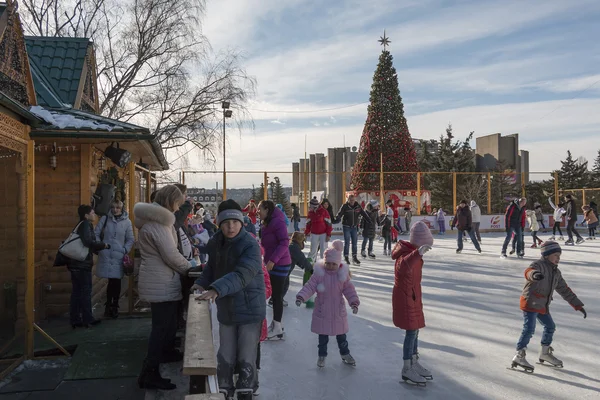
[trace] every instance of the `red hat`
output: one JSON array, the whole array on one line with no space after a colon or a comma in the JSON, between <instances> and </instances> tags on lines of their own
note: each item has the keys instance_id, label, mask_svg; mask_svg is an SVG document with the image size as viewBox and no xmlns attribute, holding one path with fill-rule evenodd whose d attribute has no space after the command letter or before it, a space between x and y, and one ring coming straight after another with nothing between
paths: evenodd
<instances>
[{"instance_id":1,"label":"red hat","mask_svg":"<svg viewBox=\"0 0 600 400\"><path fill-rule=\"evenodd\" d=\"M250 203L255 203L255 201L256 200L252 199L251 198Z\"/></svg>"}]
</instances>

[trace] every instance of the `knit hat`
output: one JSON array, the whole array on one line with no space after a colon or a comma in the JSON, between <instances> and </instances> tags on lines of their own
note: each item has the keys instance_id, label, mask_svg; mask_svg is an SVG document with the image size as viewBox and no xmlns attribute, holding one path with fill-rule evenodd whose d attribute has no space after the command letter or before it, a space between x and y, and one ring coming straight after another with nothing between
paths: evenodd
<instances>
[{"instance_id":1,"label":"knit hat","mask_svg":"<svg viewBox=\"0 0 600 400\"><path fill-rule=\"evenodd\" d=\"M544 258L554 253L562 253L562 250L558 242L548 240L541 245L541 254Z\"/></svg>"},{"instance_id":2,"label":"knit hat","mask_svg":"<svg viewBox=\"0 0 600 400\"><path fill-rule=\"evenodd\" d=\"M369 202L373 208L375 208L379 207L379 202L376 200L370 200L370 202Z\"/></svg>"},{"instance_id":3,"label":"knit hat","mask_svg":"<svg viewBox=\"0 0 600 400\"><path fill-rule=\"evenodd\" d=\"M410 243L418 248L423 245L427 245L432 246L434 242L434 240L430 230L426 224L422 221L418 221L411 227L410 232Z\"/></svg>"},{"instance_id":4,"label":"knit hat","mask_svg":"<svg viewBox=\"0 0 600 400\"><path fill-rule=\"evenodd\" d=\"M319 206L319 201L315 198L314 198L310 200L310 207L315 207L315 208Z\"/></svg>"},{"instance_id":5,"label":"knit hat","mask_svg":"<svg viewBox=\"0 0 600 400\"><path fill-rule=\"evenodd\" d=\"M326 263L330 262L334 263L341 264L342 260L342 254L344 246L344 242L340 240L334 240L324 252L324 258Z\"/></svg>"},{"instance_id":6,"label":"knit hat","mask_svg":"<svg viewBox=\"0 0 600 400\"><path fill-rule=\"evenodd\" d=\"M244 220L242 211L240 205L232 199L228 199L220 203L218 208L217 225L220 226L224 221L232 219L240 221L243 225Z\"/></svg>"}]
</instances>

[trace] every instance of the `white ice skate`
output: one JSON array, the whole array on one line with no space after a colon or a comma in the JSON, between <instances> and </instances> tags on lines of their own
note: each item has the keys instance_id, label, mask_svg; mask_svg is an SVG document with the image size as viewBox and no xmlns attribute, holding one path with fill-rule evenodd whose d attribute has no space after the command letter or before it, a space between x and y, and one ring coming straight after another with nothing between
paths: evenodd
<instances>
[{"instance_id":1,"label":"white ice skate","mask_svg":"<svg viewBox=\"0 0 600 400\"><path fill-rule=\"evenodd\" d=\"M555 236L551 236L549 239L549 240L554 241L555 240Z\"/></svg>"},{"instance_id":2,"label":"white ice skate","mask_svg":"<svg viewBox=\"0 0 600 400\"><path fill-rule=\"evenodd\" d=\"M324 356L319 356L318 358L317 365L319 368L323 368L325 365L326 357Z\"/></svg>"},{"instance_id":3,"label":"white ice skate","mask_svg":"<svg viewBox=\"0 0 600 400\"><path fill-rule=\"evenodd\" d=\"M564 237L562 236L560 236L559 239L560 241L564 241Z\"/></svg>"},{"instance_id":4,"label":"white ice skate","mask_svg":"<svg viewBox=\"0 0 600 400\"><path fill-rule=\"evenodd\" d=\"M268 341L269 340L283 339L284 332L283 327L281 322L273 321L272 322L268 330L267 337Z\"/></svg>"},{"instance_id":5,"label":"white ice skate","mask_svg":"<svg viewBox=\"0 0 600 400\"><path fill-rule=\"evenodd\" d=\"M426 379L417 373L412 364L412 360L404 360L404 366L402 370L402 380L408 383L414 384L418 386L426 386Z\"/></svg>"},{"instance_id":6,"label":"white ice skate","mask_svg":"<svg viewBox=\"0 0 600 400\"><path fill-rule=\"evenodd\" d=\"M512 361L511 368L513 369L517 367L521 367L525 372L533 373L534 371L534 366L529 363L526 359L526 348L517 351L516 355L514 356Z\"/></svg>"},{"instance_id":7,"label":"white ice skate","mask_svg":"<svg viewBox=\"0 0 600 400\"><path fill-rule=\"evenodd\" d=\"M550 346L546 346L542 345L542 348L539 357L539 364L544 364L544 362L548 362L550 364L555 367L562 368L564 363L553 355L553 348Z\"/></svg>"},{"instance_id":8,"label":"white ice skate","mask_svg":"<svg viewBox=\"0 0 600 400\"><path fill-rule=\"evenodd\" d=\"M356 365L356 361L355 360L352 356L351 354L341 355L342 360L344 363L349 365L354 366Z\"/></svg>"},{"instance_id":9,"label":"white ice skate","mask_svg":"<svg viewBox=\"0 0 600 400\"><path fill-rule=\"evenodd\" d=\"M427 380L432 380L433 378L432 373L421 365L420 364L418 360L419 359L418 354L414 354L412 358L412 364L411 364L414 371L422 377L423 377Z\"/></svg>"}]
</instances>

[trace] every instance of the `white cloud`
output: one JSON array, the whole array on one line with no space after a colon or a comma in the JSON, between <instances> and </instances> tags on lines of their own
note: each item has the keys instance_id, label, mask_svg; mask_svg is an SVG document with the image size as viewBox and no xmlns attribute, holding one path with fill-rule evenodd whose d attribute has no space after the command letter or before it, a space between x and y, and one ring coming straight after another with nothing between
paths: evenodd
<instances>
[{"instance_id":1,"label":"white cloud","mask_svg":"<svg viewBox=\"0 0 600 400\"><path fill-rule=\"evenodd\" d=\"M580 91L591 92L600 92L600 74L594 74L596 75L581 76L579 77L562 79L540 82L534 83L533 86L546 90L559 93L564 92L576 92Z\"/></svg>"},{"instance_id":2,"label":"white cloud","mask_svg":"<svg viewBox=\"0 0 600 400\"><path fill-rule=\"evenodd\" d=\"M279 120L271 120L270 123L272 124L281 125L285 125L285 122L283 122Z\"/></svg>"}]
</instances>

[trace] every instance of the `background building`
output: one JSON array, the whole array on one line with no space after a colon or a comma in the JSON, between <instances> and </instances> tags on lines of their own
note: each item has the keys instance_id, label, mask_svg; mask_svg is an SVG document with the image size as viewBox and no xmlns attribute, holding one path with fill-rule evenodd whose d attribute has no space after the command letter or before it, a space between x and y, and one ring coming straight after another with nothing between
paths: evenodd
<instances>
[{"instance_id":1,"label":"background building","mask_svg":"<svg viewBox=\"0 0 600 400\"><path fill-rule=\"evenodd\" d=\"M525 183L529 182L529 151L519 149L519 133L503 136L499 133L489 135L476 138L476 170L482 172L493 171L497 170L498 163L504 163L503 170L513 170L520 174L521 172L525 173Z\"/></svg>"}]
</instances>

